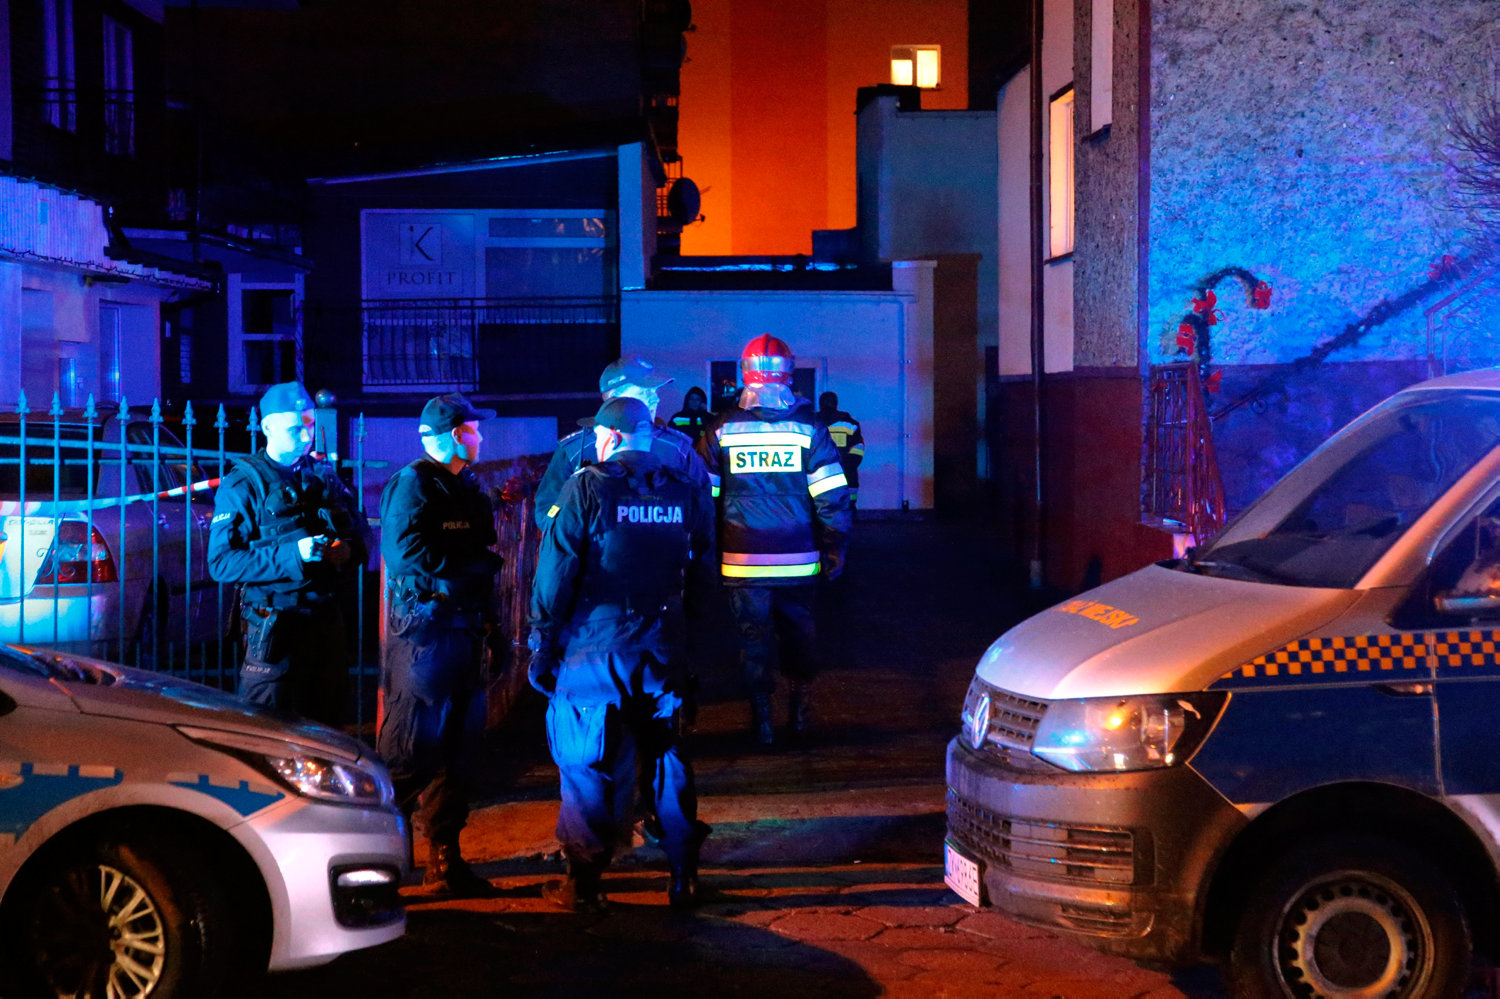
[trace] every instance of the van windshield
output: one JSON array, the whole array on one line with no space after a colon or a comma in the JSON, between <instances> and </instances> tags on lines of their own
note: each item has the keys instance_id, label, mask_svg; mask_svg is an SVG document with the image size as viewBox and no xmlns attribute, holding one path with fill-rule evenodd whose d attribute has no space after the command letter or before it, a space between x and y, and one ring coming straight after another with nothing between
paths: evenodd
<instances>
[{"instance_id":1,"label":"van windshield","mask_svg":"<svg viewBox=\"0 0 1500 999\"><path fill-rule=\"evenodd\" d=\"M1314 587L1351 588L1403 532L1483 457L1500 444L1500 397L1454 393L1436 398L1429 396L1379 408L1330 439L1226 527L1211 543L1173 567L1205 574Z\"/></svg>"}]
</instances>

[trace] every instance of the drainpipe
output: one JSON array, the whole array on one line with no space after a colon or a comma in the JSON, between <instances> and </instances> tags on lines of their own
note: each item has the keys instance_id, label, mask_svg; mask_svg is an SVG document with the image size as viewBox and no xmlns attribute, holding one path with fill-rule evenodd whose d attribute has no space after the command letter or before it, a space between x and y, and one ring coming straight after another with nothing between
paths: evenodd
<instances>
[{"instance_id":1,"label":"drainpipe","mask_svg":"<svg viewBox=\"0 0 1500 999\"><path fill-rule=\"evenodd\" d=\"M1045 324L1043 288L1044 284L1043 149L1042 121L1045 108L1042 96L1043 80L1042 76L1043 0L1030 0L1030 62L1029 66L1030 108L1029 174L1030 216L1030 344L1033 401L1033 470L1035 485L1033 500L1034 529L1032 539L1030 567L1030 584L1033 589L1040 589L1043 581L1044 468L1043 453L1043 412L1042 397L1044 368Z\"/></svg>"}]
</instances>

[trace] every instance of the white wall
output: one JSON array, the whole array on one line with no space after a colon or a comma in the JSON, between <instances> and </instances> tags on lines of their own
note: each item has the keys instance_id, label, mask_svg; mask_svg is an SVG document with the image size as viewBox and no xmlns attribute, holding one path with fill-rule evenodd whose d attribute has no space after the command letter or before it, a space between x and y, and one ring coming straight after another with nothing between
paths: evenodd
<instances>
[{"instance_id":1,"label":"white wall","mask_svg":"<svg viewBox=\"0 0 1500 999\"><path fill-rule=\"evenodd\" d=\"M651 261L656 251L656 183L643 142L620 146L618 156L618 175L619 281L621 289L640 289L646 286Z\"/></svg>"},{"instance_id":2,"label":"white wall","mask_svg":"<svg viewBox=\"0 0 1500 999\"><path fill-rule=\"evenodd\" d=\"M861 467L860 508L865 509L931 509L933 498L932 333L931 292L933 264L921 261L894 264L892 292L678 291L625 292L622 296L621 353L642 355L676 381L663 389L662 416L675 412L689 386L707 386L710 360L737 359L747 341L766 332L784 339L799 357L823 360L827 379L817 389L838 392L841 407L860 420L866 441L866 457Z\"/></svg>"}]
</instances>

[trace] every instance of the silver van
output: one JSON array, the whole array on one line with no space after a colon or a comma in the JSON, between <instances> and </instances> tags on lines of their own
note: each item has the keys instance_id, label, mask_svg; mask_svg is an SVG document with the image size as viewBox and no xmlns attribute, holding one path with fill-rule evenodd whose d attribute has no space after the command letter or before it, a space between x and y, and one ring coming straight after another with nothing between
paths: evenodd
<instances>
[{"instance_id":1,"label":"silver van","mask_svg":"<svg viewBox=\"0 0 1500 999\"><path fill-rule=\"evenodd\" d=\"M1232 996L1462 996L1472 952L1500 948L1500 370L1437 378L1397 393L1332 437L1206 544L1042 611L998 638L980 660L947 754L946 880L962 897L1132 958L1179 963L1222 960Z\"/></svg>"}]
</instances>

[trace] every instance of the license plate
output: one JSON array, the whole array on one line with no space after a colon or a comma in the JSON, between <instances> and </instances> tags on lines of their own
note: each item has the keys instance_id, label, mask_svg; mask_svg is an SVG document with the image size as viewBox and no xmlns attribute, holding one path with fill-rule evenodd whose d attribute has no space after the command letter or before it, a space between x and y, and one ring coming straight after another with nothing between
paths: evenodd
<instances>
[{"instance_id":1,"label":"license plate","mask_svg":"<svg viewBox=\"0 0 1500 999\"><path fill-rule=\"evenodd\" d=\"M982 906L982 883L980 875L980 864L961 853L952 843L945 842L945 884L968 903L977 907Z\"/></svg>"}]
</instances>

